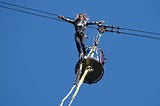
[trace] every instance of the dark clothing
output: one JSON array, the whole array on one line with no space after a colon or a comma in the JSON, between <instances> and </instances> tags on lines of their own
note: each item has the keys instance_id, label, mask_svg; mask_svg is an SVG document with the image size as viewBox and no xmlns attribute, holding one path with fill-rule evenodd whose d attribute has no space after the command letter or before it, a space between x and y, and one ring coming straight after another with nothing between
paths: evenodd
<instances>
[{"instance_id":1,"label":"dark clothing","mask_svg":"<svg viewBox=\"0 0 160 106\"><path fill-rule=\"evenodd\" d=\"M97 22L88 22L84 20L78 20L80 19L73 20L68 18L64 18L63 16L62 20L64 20L74 25L76 33L75 31L75 38L76 46L78 50L79 54L81 54L81 47L84 55L86 54L85 41L86 36L85 31L88 25L96 25L99 23Z\"/></svg>"},{"instance_id":2,"label":"dark clothing","mask_svg":"<svg viewBox=\"0 0 160 106\"><path fill-rule=\"evenodd\" d=\"M81 51L81 47L82 45L82 50L85 56L86 52L85 47L85 36L83 36L77 33L75 33L75 38L76 46L80 55Z\"/></svg>"}]
</instances>

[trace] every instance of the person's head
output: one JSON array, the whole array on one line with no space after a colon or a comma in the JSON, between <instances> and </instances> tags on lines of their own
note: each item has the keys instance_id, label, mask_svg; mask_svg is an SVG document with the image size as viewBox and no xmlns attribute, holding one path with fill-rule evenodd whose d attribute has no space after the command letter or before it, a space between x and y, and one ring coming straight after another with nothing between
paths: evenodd
<instances>
[{"instance_id":1,"label":"person's head","mask_svg":"<svg viewBox=\"0 0 160 106\"><path fill-rule=\"evenodd\" d=\"M85 21L89 20L88 16L85 14L80 13L80 15L79 13L76 17L76 19L82 20L86 20Z\"/></svg>"}]
</instances>

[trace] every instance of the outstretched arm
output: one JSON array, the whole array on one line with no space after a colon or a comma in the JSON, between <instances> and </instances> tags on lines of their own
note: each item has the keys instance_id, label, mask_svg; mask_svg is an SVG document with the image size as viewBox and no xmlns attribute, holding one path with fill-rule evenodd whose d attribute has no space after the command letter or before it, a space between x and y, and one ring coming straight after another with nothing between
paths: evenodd
<instances>
[{"instance_id":1,"label":"outstretched arm","mask_svg":"<svg viewBox=\"0 0 160 106\"><path fill-rule=\"evenodd\" d=\"M87 25L99 25L105 23L105 21L101 20L103 21L93 22L88 22Z\"/></svg>"},{"instance_id":2,"label":"outstretched arm","mask_svg":"<svg viewBox=\"0 0 160 106\"><path fill-rule=\"evenodd\" d=\"M57 17L65 21L73 24L74 22L74 20L67 18L63 16L60 15Z\"/></svg>"}]
</instances>

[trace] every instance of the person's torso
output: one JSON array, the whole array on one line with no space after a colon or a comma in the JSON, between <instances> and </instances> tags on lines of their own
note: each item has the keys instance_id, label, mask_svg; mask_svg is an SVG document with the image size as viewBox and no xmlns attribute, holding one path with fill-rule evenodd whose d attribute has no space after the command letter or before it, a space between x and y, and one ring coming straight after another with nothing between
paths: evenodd
<instances>
[{"instance_id":1,"label":"person's torso","mask_svg":"<svg viewBox=\"0 0 160 106\"><path fill-rule=\"evenodd\" d=\"M76 32L77 33L85 33L86 27L87 27L86 24L87 26L87 21L81 20L83 21L79 20L75 20L75 24L74 24Z\"/></svg>"}]
</instances>

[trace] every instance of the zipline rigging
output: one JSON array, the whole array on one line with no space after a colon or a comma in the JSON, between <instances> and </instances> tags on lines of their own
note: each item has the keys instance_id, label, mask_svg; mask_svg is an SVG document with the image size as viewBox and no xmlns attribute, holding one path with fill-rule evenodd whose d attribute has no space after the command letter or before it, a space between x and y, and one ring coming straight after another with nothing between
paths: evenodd
<instances>
[{"instance_id":1,"label":"zipline rigging","mask_svg":"<svg viewBox=\"0 0 160 106\"><path fill-rule=\"evenodd\" d=\"M104 31L107 32L111 32L120 34L124 34L134 36L143 37L153 39L160 40L160 38L158 37L152 36L148 36L140 34L138 34L127 32L122 32L121 29L123 29L133 31L147 33L156 35L160 35L160 33L149 32L147 31L136 30L124 28L122 28L118 26L117 27L112 25L111 26L107 25L102 26L107 29Z\"/></svg>"},{"instance_id":2,"label":"zipline rigging","mask_svg":"<svg viewBox=\"0 0 160 106\"><path fill-rule=\"evenodd\" d=\"M15 11L19 12L33 15L37 16L54 20L63 22L65 21L71 23L75 26L76 34L74 35L81 37L83 37L81 35L85 36L85 34L83 31L86 29L87 25L98 25L95 27L88 26L89 28L96 29L97 31L97 35L96 33L94 41L92 45L87 47L83 47L82 49L86 49L82 51L80 51L80 49L82 48L78 48L80 53L84 54L83 55L82 57L80 54L80 57L75 66L75 70L76 78L75 82L73 85L73 86L69 92L62 100L60 106L63 106L65 100L71 95L75 88L75 92L74 92L68 105L69 106L71 106L72 103L78 93L81 86L84 83L92 84L97 82L102 79L104 73L105 55L102 49L98 47L98 45L100 41L100 39L104 33L109 32L113 33L130 35L135 36L148 38L153 39L160 40L160 37L156 37L159 35L160 35L160 33L151 32L147 31L137 30L133 29L125 28L119 26L109 25L105 25L102 21L96 22L90 22L84 21L84 18L88 18L84 17L84 14L79 14L78 21L80 21L78 24L77 20L71 20L73 19L71 18L69 19L54 13L47 12L31 8L18 5L11 3L0 1L0 4L4 4L2 5L0 5L0 7L6 9ZM137 34L138 32L141 33L156 35L158 35L156 36L149 36L141 34ZM76 39L80 40L84 40L77 37ZM137 33L132 33L127 31L132 31ZM83 17L81 21L81 16ZM76 44L78 45L77 47L81 45ZM83 23L84 25L84 26L82 25Z\"/></svg>"}]
</instances>

